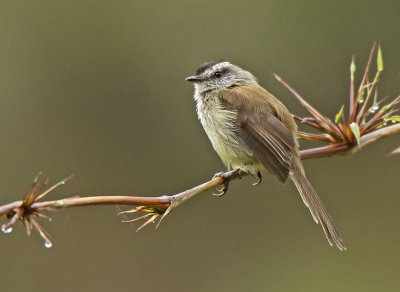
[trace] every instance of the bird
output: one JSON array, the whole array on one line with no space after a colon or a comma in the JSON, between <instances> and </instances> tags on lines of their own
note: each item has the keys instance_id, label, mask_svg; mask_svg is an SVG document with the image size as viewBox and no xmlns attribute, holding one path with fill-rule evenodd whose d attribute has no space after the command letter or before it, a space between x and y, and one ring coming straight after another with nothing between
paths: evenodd
<instances>
[{"instance_id":1,"label":"bird","mask_svg":"<svg viewBox=\"0 0 400 292\"><path fill-rule=\"evenodd\" d=\"M195 75L187 77L186 80L194 84L194 96L198 117L213 147L227 168L230 172L216 174L224 179L224 187L219 195L223 195L227 191L230 177L240 171L252 175L258 179L257 184L261 182L262 172L266 171L275 176L281 183L285 183L289 180L293 181L304 203L308 208L315 222L320 224L330 245L335 244L339 250L347 250L344 242L336 228L332 219L322 201L306 176L299 154L299 147L297 139L297 126L292 115L283 103L259 84L256 77L248 71L225 60L217 60L205 63L197 69Z\"/></svg>"}]
</instances>

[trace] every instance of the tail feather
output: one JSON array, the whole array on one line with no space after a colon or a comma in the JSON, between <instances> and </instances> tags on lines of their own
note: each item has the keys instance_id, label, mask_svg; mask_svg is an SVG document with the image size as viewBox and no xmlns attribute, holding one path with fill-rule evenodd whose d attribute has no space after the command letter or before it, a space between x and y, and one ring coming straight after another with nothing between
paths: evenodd
<instances>
[{"instance_id":1,"label":"tail feather","mask_svg":"<svg viewBox=\"0 0 400 292\"><path fill-rule=\"evenodd\" d=\"M313 218L317 223L321 223L324 232L330 245L333 245L333 243L341 250L346 250L346 247L342 239L334 225L334 223L331 217L325 207L322 201L311 184L300 169L297 168L292 171L292 179L298 190L301 196L304 203L309 209Z\"/></svg>"}]
</instances>

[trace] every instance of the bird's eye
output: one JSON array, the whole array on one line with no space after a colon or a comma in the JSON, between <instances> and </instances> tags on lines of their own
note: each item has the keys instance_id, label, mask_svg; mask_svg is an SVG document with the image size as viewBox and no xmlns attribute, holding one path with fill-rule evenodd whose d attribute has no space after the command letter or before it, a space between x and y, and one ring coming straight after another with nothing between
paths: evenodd
<instances>
[{"instance_id":1,"label":"bird's eye","mask_svg":"<svg viewBox=\"0 0 400 292\"><path fill-rule=\"evenodd\" d=\"M220 78L222 75L222 73L218 71L215 73L215 77Z\"/></svg>"}]
</instances>

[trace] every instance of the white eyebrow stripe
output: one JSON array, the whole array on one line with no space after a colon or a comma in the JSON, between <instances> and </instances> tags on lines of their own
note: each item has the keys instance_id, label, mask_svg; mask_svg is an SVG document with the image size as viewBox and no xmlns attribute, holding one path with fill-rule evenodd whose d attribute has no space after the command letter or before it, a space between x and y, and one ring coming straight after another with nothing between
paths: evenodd
<instances>
[{"instance_id":1,"label":"white eyebrow stripe","mask_svg":"<svg viewBox=\"0 0 400 292\"><path fill-rule=\"evenodd\" d=\"M230 65L231 65L231 63L226 61L224 62L222 62L217 64L213 66L205 72L206 74L207 75L218 70L222 70L221 69Z\"/></svg>"},{"instance_id":2,"label":"white eyebrow stripe","mask_svg":"<svg viewBox=\"0 0 400 292\"><path fill-rule=\"evenodd\" d=\"M225 67L231 65L229 62L221 62L223 63L219 63L213 66L212 68L213 70L211 71L213 71L224 68Z\"/></svg>"}]
</instances>

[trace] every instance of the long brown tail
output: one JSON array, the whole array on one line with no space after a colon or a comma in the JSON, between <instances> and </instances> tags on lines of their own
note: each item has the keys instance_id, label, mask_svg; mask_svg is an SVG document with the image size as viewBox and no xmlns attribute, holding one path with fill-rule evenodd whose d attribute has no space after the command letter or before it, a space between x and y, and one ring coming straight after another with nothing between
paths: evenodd
<instances>
[{"instance_id":1,"label":"long brown tail","mask_svg":"<svg viewBox=\"0 0 400 292\"><path fill-rule=\"evenodd\" d=\"M292 179L298 190L302 198L304 203L309 209L316 223L321 223L324 232L330 245L334 244L341 250L347 250L344 243L336 228L335 227L332 219L325 207L322 201L300 168L296 167L292 171Z\"/></svg>"}]
</instances>

